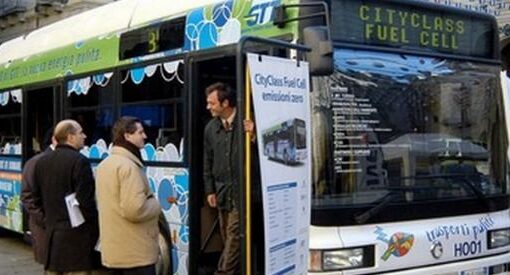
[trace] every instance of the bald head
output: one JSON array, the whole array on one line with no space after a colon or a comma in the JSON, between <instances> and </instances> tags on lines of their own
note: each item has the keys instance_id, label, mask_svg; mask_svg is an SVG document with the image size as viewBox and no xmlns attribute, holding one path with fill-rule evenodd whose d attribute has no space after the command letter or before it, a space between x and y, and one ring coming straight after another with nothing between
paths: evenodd
<instances>
[{"instance_id":1,"label":"bald head","mask_svg":"<svg viewBox=\"0 0 510 275\"><path fill-rule=\"evenodd\" d=\"M79 123L74 120L68 119L67 120L63 120L58 123L55 127L54 136L58 144L67 144L77 149L81 149L84 145L85 135L82 130L82 128Z\"/></svg>"}]
</instances>

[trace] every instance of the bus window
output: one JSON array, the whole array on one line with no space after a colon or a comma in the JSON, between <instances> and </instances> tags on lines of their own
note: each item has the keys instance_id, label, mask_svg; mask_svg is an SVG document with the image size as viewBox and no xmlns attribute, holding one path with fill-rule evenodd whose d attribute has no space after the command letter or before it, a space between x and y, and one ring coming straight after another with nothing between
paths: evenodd
<instances>
[{"instance_id":1,"label":"bus window","mask_svg":"<svg viewBox=\"0 0 510 275\"><path fill-rule=\"evenodd\" d=\"M90 153L89 157L93 159L101 159L106 157L107 148L111 140L111 129L113 122L113 106L114 92L113 85L110 80L113 76L113 73L105 73L72 80L67 83L66 110L66 116L77 121L82 125L84 132L87 136L86 145L90 149ZM92 150L93 147L99 150Z\"/></svg>"},{"instance_id":2,"label":"bus window","mask_svg":"<svg viewBox=\"0 0 510 275\"><path fill-rule=\"evenodd\" d=\"M22 210L20 200L21 180L22 158L21 121L21 108L22 94L21 90L13 90L11 91L0 91L0 181L1 185L0 196L0 227L5 228L19 232L23 232Z\"/></svg>"},{"instance_id":3,"label":"bus window","mask_svg":"<svg viewBox=\"0 0 510 275\"><path fill-rule=\"evenodd\" d=\"M25 160L27 160L34 155L44 151L51 142L52 130L54 125L55 105L55 94L59 87L57 86L47 86L32 89L28 89L23 100L24 107L23 124L26 125L24 137L23 153Z\"/></svg>"},{"instance_id":4,"label":"bus window","mask_svg":"<svg viewBox=\"0 0 510 275\"><path fill-rule=\"evenodd\" d=\"M4 91L0 92L0 155L21 155L21 90L14 90L10 91Z\"/></svg>"},{"instance_id":5,"label":"bus window","mask_svg":"<svg viewBox=\"0 0 510 275\"><path fill-rule=\"evenodd\" d=\"M317 181L314 187L315 207L329 206L360 205L376 201L389 192L399 188L415 188L410 192L400 193L394 201L409 203L438 200L467 199L474 197L463 180L458 178L462 174L487 197L505 193L506 158L505 153L507 144L499 100L498 67L481 64L472 65L467 69L463 64L450 60L408 55L407 56L341 48L335 50L335 72L320 90L330 94L321 96L327 101L316 100L316 105L328 102L329 108L316 108L315 165ZM322 147L327 139L331 147ZM400 70L404 65L408 70Z\"/></svg>"},{"instance_id":6,"label":"bus window","mask_svg":"<svg viewBox=\"0 0 510 275\"><path fill-rule=\"evenodd\" d=\"M173 61L165 63L149 65L149 66L130 69L122 72L122 102L126 103L170 99L180 99L183 95L182 91L183 83L183 73L184 65L182 61Z\"/></svg>"},{"instance_id":7,"label":"bus window","mask_svg":"<svg viewBox=\"0 0 510 275\"><path fill-rule=\"evenodd\" d=\"M184 112L183 105L184 104L183 65L182 61L175 61L166 63L155 64L144 67L134 68L127 70L121 72L122 85L121 96L121 116L134 116L139 118L143 121L146 134L147 134L146 147L151 145L155 153L151 155L151 150L145 150L147 154L145 157L150 161L177 162L183 161L183 146L184 142L183 117Z\"/></svg>"}]
</instances>

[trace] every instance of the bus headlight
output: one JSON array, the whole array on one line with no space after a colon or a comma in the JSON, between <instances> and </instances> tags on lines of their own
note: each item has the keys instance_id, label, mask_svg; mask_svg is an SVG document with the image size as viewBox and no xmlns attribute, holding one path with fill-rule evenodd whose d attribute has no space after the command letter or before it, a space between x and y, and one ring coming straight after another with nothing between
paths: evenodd
<instances>
[{"instance_id":1,"label":"bus headlight","mask_svg":"<svg viewBox=\"0 0 510 275\"><path fill-rule=\"evenodd\" d=\"M368 267L374 265L374 246L367 246L365 247L349 248L334 250L310 250L309 265L309 272L335 271L357 268Z\"/></svg>"},{"instance_id":2,"label":"bus headlight","mask_svg":"<svg viewBox=\"0 0 510 275\"><path fill-rule=\"evenodd\" d=\"M488 248L491 249L497 248L505 246L510 245L510 228L504 228L506 229L501 229L488 231Z\"/></svg>"}]
</instances>

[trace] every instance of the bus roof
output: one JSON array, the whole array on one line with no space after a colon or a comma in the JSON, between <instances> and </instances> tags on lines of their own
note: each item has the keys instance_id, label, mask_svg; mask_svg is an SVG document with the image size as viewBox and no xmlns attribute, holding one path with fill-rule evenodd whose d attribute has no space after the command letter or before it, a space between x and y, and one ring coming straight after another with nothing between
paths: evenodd
<instances>
[{"instance_id":1,"label":"bus roof","mask_svg":"<svg viewBox=\"0 0 510 275\"><path fill-rule=\"evenodd\" d=\"M266 0L250 2L243 0L121 0L71 17L44 27L0 45L0 89L10 89L59 78L95 72L112 70L116 67L175 55L184 52L201 50L236 43L244 35L267 37L285 37L297 35L298 22L290 22L282 28L274 25L272 19L272 9L276 6L295 2L295 0ZM137 51L137 46L144 46L146 42L135 39L147 39L153 27L158 32L171 31L172 35L180 36L181 40L167 48ZM289 17L296 17L300 10L290 10ZM174 30L181 31L176 34Z\"/></svg>"},{"instance_id":2,"label":"bus roof","mask_svg":"<svg viewBox=\"0 0 510 275\"><path fill-rule=\"evenodd\" d=\"M179 16L188 11L195 8L220 2L222 0L196 0L190 1L182 0L178 1L158 0L121 0L95 8L43 27L25 35L6 42L0 45L0 64L25 57L31 55L41 53L95 37L127 29L173 15Z\"/></svg>"}]
</instances>

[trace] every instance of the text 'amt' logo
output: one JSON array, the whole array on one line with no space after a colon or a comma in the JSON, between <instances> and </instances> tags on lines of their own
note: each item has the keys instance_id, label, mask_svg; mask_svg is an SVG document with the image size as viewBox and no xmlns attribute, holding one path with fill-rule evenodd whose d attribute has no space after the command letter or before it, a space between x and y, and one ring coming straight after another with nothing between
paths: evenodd
<instances>
[{"instance_id":1,"label":"text 'amt' logo","mask_svg":"<svg viewBox=\"0 0 510 275\"><path fill-rule=\"evenodd\" d=\"M246 17L247 19L247 25L251 27L255 25L262 25L272 21L274 8L280 5L280 0L253 0L252 5L248 14Z\"/></svg>"}]
</instances>

